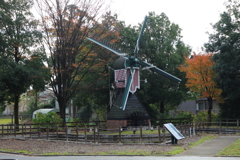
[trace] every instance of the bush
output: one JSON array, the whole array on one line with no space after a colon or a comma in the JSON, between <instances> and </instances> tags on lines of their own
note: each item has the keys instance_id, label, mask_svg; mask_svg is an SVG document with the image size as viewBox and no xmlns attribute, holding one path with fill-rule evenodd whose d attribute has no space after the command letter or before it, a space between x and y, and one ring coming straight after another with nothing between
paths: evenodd
<instances>
[{"instance_id":1,"label":"bush","mask_svg":"<svg viewBox=\"0 0 240 160\"><path fill-rule=\"evenodd\" d=\"M36 118L35 118L32 120L33 124L41 124L41 127L55 127L59 125L60 124L53 124L56 123L61 123L62 121L62 120L59 115L58 116L56 112L49 112L44 114L40 112L38 114L37 112Z\"/></svg>"},{"instance_id":2,"label":"bush","mask_svg":"<svg viewBox=\"0 0 240 160\"><path fill-rule=\"evenodd\" d=\"M197 113L194 119L194 122L208 122L208 112L206 109L205 111L201 111ZM215 114L212 112L211 111L212 122L216 121L217 119L217 114Z\"/></svg>"},{"instance_id":3,"label":"bush","mask_svg":"<svg viewBox=\"0 0 240 160\"><path fill-rule=\"evenodd\" d=\"M77 127L82 127L86 125L86 124L80 121L82 120L78 118L76 119L71 119L69 122L71 123L67 123L67 126L72 127L76 127L77 124L79 126Z\"/></svg>"},{"instance_id":4,"label":"bush","mask_svg":"<svg viewBox=\"0 0 240 160\"><path fill-rule=\"evenodd\" d=\"M176 115L177 120L179 118L194 119L195 117L195 116L192 112L188 111L176 111L177 117ZM184 120L181 122L189 122L189 120Z\"/></svg>"}]
</instances>

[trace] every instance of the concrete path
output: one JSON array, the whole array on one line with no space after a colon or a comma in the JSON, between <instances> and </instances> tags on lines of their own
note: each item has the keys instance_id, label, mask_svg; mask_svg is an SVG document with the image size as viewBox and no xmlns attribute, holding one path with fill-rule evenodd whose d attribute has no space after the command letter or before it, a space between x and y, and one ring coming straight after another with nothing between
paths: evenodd
<instances>
[{"instance_id":1,"label":"concrete path","mask_svg":"<svg viewBox=\"0 0 240 160\"><path fill-rule=\"evenodd\" d=\"M219 152L228 146L232 143L239 139L240 139L240 136L219 136L215 138L207 141L190 149L183 152L175 156L178 156L176 157L183 156L195 156L208 157L212 157L216 155Z\"/></svg>"}]
</instances>

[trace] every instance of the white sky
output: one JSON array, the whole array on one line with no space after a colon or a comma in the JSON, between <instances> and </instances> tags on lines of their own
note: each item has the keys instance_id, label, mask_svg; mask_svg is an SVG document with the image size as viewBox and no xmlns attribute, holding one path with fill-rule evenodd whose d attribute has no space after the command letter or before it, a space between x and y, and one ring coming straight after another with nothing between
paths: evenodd
<instances>
[{"instance_id":1,"label":"white sky","mask_svg":"<svg viewBox=\"0 0 240 160\"><path fill-rule=\"evenodd\" d=\"M205 32L212 32L212 28L210 23L214 24L220 19L220 15L225 9L224 2L227 0L112 0L114 1L111 6L111 10L119 15L118 19L124 21L125 21L126 25L136 25L144 20L144 18L149 12L153 11L158 15L164 12L172 23L178 24L182 31L183 40L186 44L190 45L193 49L193 51L200 52L201 47L204 43L208 42L208 36Z\"/></svg>"}]
</instances>

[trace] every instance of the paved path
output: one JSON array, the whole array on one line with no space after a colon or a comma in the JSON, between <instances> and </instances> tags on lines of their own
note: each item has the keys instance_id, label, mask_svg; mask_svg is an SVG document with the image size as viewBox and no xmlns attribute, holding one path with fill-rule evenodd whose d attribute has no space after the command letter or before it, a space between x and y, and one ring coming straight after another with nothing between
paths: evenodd
<instances>
[{"instance_id":1,"label":"paved path","mask_svg":"<svg viewBox=\"0 0 240 160\"><path fill-rule=\"evenodd\" d=\"M175 156L178 156L176 157L183 156L195 156L208 157L212 157L216 155L219 152L228 146L232 143L239 139L240 139L240 136L219 136L215 138L207 141L190 149L183 152Z\"/></svg>"},{"instance_id":2,"label":"paved path","mask_svg":"<svg viewBox=\"0 0 240 160\"><path fill-rule=\"evenodd\" d=\"M194 156L184 157L160 157L142 156L60 156L42 157L35 157L15 155L3 154L0 153L0 160L3 159L8 160L6 159L27 160L239 160L239 158L235 157L198 157Z\"/></svg>"}]
</instances>

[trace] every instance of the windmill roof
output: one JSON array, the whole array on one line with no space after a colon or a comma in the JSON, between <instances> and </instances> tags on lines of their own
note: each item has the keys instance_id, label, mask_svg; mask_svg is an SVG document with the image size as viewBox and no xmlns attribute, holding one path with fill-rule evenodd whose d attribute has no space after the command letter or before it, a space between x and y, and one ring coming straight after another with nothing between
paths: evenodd
<instances>
[{"instance_id":1,"label":"windmill roof","mask_svg":"<svg viewBox=\"0 0 240 160\"><path fill-rule=\"evenodd\" d=\"M112 106L112 107L109 113L108 114L107 119L110 120L122 120L126 119L133 113L138 111L139 113L139 111L145 114L146 117L149 117L149 115L145 108L144 107L140 102L135 94L133 94L129 93L129 96L127 101L126 108L127 109L123 110L115 106Z\"/></svg>"},{"instance_id":2,"label":"windmill roof","mask_svg":"<svg viewBox=\"0 0 240 160\"><path fill-rule=\"evenodd\" d=\"M126 67L126 59L122 57L118 58L114 63L114 70L123 69L127 68Z\"/></svg>"}]
</instances>

